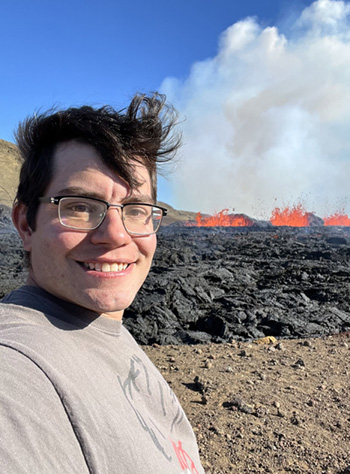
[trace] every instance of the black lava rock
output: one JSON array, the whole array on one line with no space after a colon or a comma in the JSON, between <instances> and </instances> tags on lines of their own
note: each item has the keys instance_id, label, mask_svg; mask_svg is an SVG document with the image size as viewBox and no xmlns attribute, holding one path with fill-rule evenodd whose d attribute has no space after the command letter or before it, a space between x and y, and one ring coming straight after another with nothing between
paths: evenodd
<instances>
[{"instance_id":1,"label":"black lava rock","mask_svg":"<svg viewBox=\"0 0 350 474\"><path fill-rule=\"evenodd\" d=\"M133 304L125 313L125 324L141 344L175 344L248 340L269 336L284 338L304 338L321 336L350 330L350 228L317 226L304 228L276 227L217 228L169 226L161 230L158 240L158 247L151 272Z\"/></svg>"}]
</instances>

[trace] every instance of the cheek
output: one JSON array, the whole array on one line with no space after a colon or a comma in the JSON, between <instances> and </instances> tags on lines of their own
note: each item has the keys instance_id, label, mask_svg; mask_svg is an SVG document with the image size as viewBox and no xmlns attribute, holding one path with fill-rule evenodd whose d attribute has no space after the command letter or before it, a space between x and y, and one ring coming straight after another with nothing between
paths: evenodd
<instances>
[{"instance_id":1,"label":"cheek","mask_svg":"<svg viewBox=\"0 0 350 474\"><path fill-rule=\"evenodd\" d=\"M61 249L62 252L68 252L78 247L83 243L86 238L86 234L80 233L79 232L62 230L60 228L60 232L57 233L55 237L55 242L54 246Z\"/></svg>"},{"instance_id":2,"label":"cheek","mask_svg":"<svg viewBox=\"0 0 350 474\"><path fill-rule=\"evenodd\" d=\"M39 258L49 255L51 259L56 260L66 256L69 252L79 246L85 236L75 232L69 232L65 231L61 228L52 227L49 231L36 236L33 240L33 250Z\"/></svg>"},{"instance_id":3,"label":"cheek","mask_svg":"<svg viewBox=\"0 0 350 474\"><path fill-rule=\"evenodd\" d=\"M150 235L150 240L148 248L149 253L152 259L154 255L156 249L157 241L156 235L152 235L151 237Z\"/></svg>"},{"instance_id":4,"label":"cheek","mask_svg":"<svg viewBox=\"0 0 350 474\"><path fill-rule=\"evenodd\" d=\"M153 258L156 248L157 241L155 235L152 235L148 237L143 239L142 238L138 239L138 240L137 244L140 252L146 259L150 261L150 264Z\"/></svg>"}]
</instances>

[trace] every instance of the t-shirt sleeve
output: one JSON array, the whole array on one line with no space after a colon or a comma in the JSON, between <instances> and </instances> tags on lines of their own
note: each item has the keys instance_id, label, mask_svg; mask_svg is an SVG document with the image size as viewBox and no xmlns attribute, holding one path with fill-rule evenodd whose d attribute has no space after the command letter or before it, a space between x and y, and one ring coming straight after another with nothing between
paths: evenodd
<instances>
[{"instance_id":1,"label":"t-shirt sleeve","mask_svg":"<svg viewBox=\"0 0 350 474\"><path fill-rule=\"evenodd\" d=\"M11 347L0 345L0 472L6 474L60 474L65 473L76 474L88 474L89 471L80 446L60 398L51 382L39 367L26 356Z\"/></svg>"}]
</instances>

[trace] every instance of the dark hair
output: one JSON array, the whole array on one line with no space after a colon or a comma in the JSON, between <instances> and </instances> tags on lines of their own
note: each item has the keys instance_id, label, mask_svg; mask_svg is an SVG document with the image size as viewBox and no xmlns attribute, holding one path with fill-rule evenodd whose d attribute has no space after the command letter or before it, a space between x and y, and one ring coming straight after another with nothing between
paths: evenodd
<instances>
[{"instance_id":1,"label":"dark hair","mask_svg":"<svg viewBox=\"0 0 350 474\"><path fill-rule=\"evenodd\" d=\"M27 220L30 227L35 231L35 220L39 204L38 198L44 194L52 178L54 154L58 144L73 140L92 145L100 155L103 162L134 189L140 184L135 177L133 167L135 163L142 163L149 172L152 185L152 197L156 202L158 164L172 159L180 144L181 138L179 133L172 133L177 117L176 111L166 101L165 96L157 93L150 96L138 94L134 96L128 108L117 111L108 105L98 109L88 106L48 112L30 117L20 123L15 136L23 161L16 201L27 205Z\"/></svg>"}]
</instances>

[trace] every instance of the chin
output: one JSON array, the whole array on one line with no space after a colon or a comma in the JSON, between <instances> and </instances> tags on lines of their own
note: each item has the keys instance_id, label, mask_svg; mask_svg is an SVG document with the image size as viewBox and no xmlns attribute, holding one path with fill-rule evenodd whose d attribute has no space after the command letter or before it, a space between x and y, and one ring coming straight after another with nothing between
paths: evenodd
<instances>
[{"instance_id":1,"label":"chin","mask_svg":"<svg viewBox=\"0 0 350 474\"><path fill-rule=\"evenodd\" d=\"M118 296L118 298L111 297L109 295L106 297L91 298L89 306L85 305L84 306L98 313L107 313L122 312L132 304L134 297L122 297Z\"/></svg>"}]
</instances>

